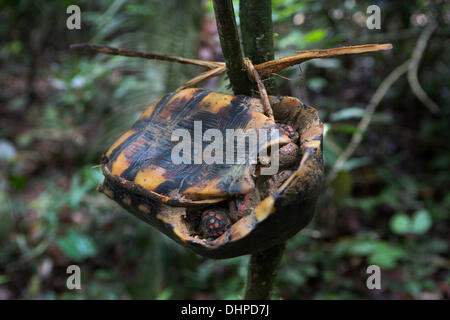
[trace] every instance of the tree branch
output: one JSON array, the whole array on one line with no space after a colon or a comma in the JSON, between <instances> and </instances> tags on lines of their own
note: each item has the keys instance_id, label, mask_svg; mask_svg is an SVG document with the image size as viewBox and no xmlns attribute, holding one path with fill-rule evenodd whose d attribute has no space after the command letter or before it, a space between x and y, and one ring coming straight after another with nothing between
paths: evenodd
<instances>
[{"instance_id":1,"label":"tree branch","mask_svg":"<svg viewBox=\"0 0 450 320\"><path fill-rule=\"evenodd\" d=\"M295 51L300 54L279 59L266 62L255 66L261 76L281 71L287 68L304 62L312 59L321 58L328 58L336 56L354 54L358 54L370 52L388 50L392 49L392 45L388 43L389 44L369 44L328 49L318 50Z\"/></svg>"},{"instance_id":2,"label":"tree branch","mask_svg":"<svg viewBox=\"0 0 450 320\"><path fill-rule=\"evenodd\" d=\"M339 156L327 177L326 178L326 184L330 184L335 178L347 161L353 154L362 141L363 135L370 123L373 115L377 107L389 89L400 77L408 71L410 61L408 60L393 70L382 82L371 99L360 122L359 123L355 132L346 148Z\"/></svg>"},{"instance_id":3,"label":"tree branch","mask_svg":"<svg viewBox=\"0 0 450 320\"><path fill-rule=\"evenodd\" d=\"M220 75L221 74L226 71L225 63L223 66L212 69L204 72L186 82L176 89L176 91L180 91L181 90L197 84L209 78Z\"/></svg>"},{"instance_id":4,"label":"tree branch","mask_svg":"<svg viewBox=\"0 0 450 320\"><path fill-rule=\"evenodd\" d=\"M430 111L434 113L438 113L440 109L438 105L429 97L420 84L418 78L418 69L424 52L427 46L429 38L430 38L437 25L433 22L426 27L420 35L412 55L411 61L408 72L407 76L410 87L412 91L415 95Z\"/></svg>"},{"instance_id":5,"label":"tree branch","mask_svg":"<svg viewBox=\"0 0 450 320\"><path fill-rule=\"evenodd\" d=\"M274 52L273 29L271 4L271 0L240 0L239 3L240 8L239 12L240 20L240 27L244 51L244 55L250 58L251 62L256 65L266 62L270 60L274 60ZM271 95L276 95L276 89L275 82L270 75L266 75L263 80L268 93ZM254 90L257 88L254 85Z\"/></svg>"},{"instance_id":6,"label":"tree branch","mask_svg":"<svg viewBox=\"0 0 450 320\"><path fill-rule=\"evenodd\" d=\"M281 262L285 246L285 242L263 251L252 254L250 259L244 291L244 299L251 300L269 300L271 297L275 282L278 268Z\"/></svg>"},{"instance_id":7,"label":"tree branch","mask_svg":"<svg viewBox=\"0 0 450 320\"><path fill-rule=\"evenodd\" d=\"M277 93L275 82L269 78L270 74L266 74L266 80L264 84L261 78L260 72L254 64L264 64L267 60L274 60L273 30L272 19L271 0L240 0L240 25L244 48L244 53L248 58L243 59L250 77L256 85L251 86L255 89L257 88L267 116L273 119L273 112L269 101L268 94L276 95ZM281 262L286 243L284 242L266 250L251 254L250 261L248 267L244 291L244 299L255 300L270 299L275 283L278 268Z\"/></svg>"},{"instance_id":8,"label":"tree branch","mask_svg":"<svg viewBox=\"0 0 450 320\"><path fill-rule=\"evenodd\" d=\"M212 70L203 73L188 81L179 88L185 88L198 83L211 77L220 75L227 70L230 76L230 65L225 66L224 62L208 61L170 56L160 54L144 52L93 44L73 44L70 48L77 49L84 49L90 51L108 54L157 60L181 63L186 64L190 64L208 68ZM364 45L319 50L299 51L301 54L274 60L255 65L255 67L261 77L276 73L290 67L315 58L327 58L335 56L353 54L358 54L377 51L388 50L392 48L392 44L368 44ZM239 65L239 72L245 74L245 65L241 70ZM269 86L269 92L273 95L274 88ZM251 85L247 85L250 92L246 94L251 96ZM249 83L246 75L246 83Z\"/></svg>"},{"instance_id":9,"label":"tree branch","mask_svg":"<svg viewBox=\"0 0 450 320\"><path fill-rule=\"evenodd\" d=\"M251 96L251 84L249 81L245 70L238 32L232 0L213 0L216 22L222 50L226 63L228 75L234 94L242 94Z\"/></svg>"},{"instance_id":10,"label":"tree branch","mask_svg":"<svg viewBox=\"0 0 450 320\"><path fill-rule=\"evenodd\" d=\"M145 52L138 51L107 46L102 45L90 44L83 43L81 44L73 44L69 47L72 49L80 49L112 55L116 55L141 58L154 60L158 60L188 64L214 69L226 65L222 62L208 61L171 56L160 54Z\"/></svg>"},{"instance_id":11,"label":"tree branch","mask_svg":"<svg viewBox=\"0 0 450 320\"><path fill-rule=\"evenodd\" d=\"M357 129L346 148L339 156L326 178L326 184L330 184L341 170L347 161L353 154L362 141L363 135L367 129L372 119L374 113L377 107L391 86L404 74L408 72L408 79L410 82L411 88L418 85L419 91L419 97L422 90L426 98L430 100L425 103L425 102L421 100L432 112L436 112L440 110L435 103L430 99L428 97L421 87L417 80L417 69L428 41L432 33L435 28L435 24L430 24L427 28L423 30L417 41L411 58L396 68L385 78L376 91L369 102L362 118L357 127ZM409 79L411 72L415 73L415 80L413 75L413 79ZM411 90L417 95L417 92ZM411 86L411 80L413 83Z\"/></svg>"},{"instance_id":12,"label":"tree branch","mask_svg":"<svg viewBox=\"0 0 450 320\"><path fill-rule=\"evenodd\" d=\"M264 107L265 113L270 119L274 120L273 112L270 103L267 91L265 86L254 66L249 58L244 58L244 63L246 67L249 78L256 82L259 93L260 98L262 103Z\"/></svg>"}]
</instances>

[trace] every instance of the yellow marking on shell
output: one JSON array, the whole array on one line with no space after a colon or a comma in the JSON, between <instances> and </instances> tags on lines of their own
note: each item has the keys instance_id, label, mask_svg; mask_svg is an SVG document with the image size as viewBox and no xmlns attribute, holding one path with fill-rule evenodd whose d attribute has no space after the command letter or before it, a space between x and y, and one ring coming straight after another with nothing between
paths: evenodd
<instances>
[{"instance_id":1,"label":"yellow marking on shell","mask_svg":"<svg viewBox=\"0 0 450 320\"><path fill-rule=\"evenodd\" d=\"M226 194L227 193L223 191L218 188L218 184L221 180L220 176L210 181L206 184L201 184L201 183L194 185L193 185L188 188L184 190L183 194L184 194L193 198L197 199L201 199L213 197L222 196Z\"/></svg>"},{"instance_id":2,"label":"yellow marking on shell","mask_svg":"<svg viewBox=\"0 0 450 320\"><path fill-rule=\"evenodd\" d=\"M300 105L300 103L298 99L293 97L284 97L281 102L284 106L288 106L291 105L297 107L301 106Z\"/></svg>"},{"instance_id":3,"label":"yellow marking on shell","mask_svg":"<svg viewBox=\"0 0 450 320\"><path fill-rule=\"evenodd\" d=\"M320 148L320 146L321 142L317 140L313 140L311 141L303 143L305 144L301 147L306 148L316 148L316 149Z\"/></svg>"},{"instance_id":4,"label":"yellow marking on shell","mask_svg":"<svg viewBox=\"0 0 450 320\"><path fill-rule=\"evenodd\" d=\"M263 114L259 112L255 111L250 111L252 121L248 123L246 129L260 129L265 127L267 125L275 123ZM249 125L250 123L250 127Z\"/></svg>"},{"instance_id":5,"label":"yellow marking on shell","mask_svg":"<svg viewBox=\"0 0 450 320\"><path fill-rule=\"evenodd\" d=\"M254 210L255 214L255 217L258 222L260 222L266 219L271 213L275 212L275 205L274 207L275 202L274 197L270 196L264 199Z\"/></svg>"},{"instance_id":6,"label":"yellow marking on shell","mask_svg":"<svg viewBox=\"0 0 450 320\"><path fill-rule=\"evenodd\" d=\"M234 97L234 96L215 92L211 92L206 96L202 99L201 104L200 104L202 109L206 110L212 113L217 113L222 109L230 104Z\"/></svg>"},{"instance_id":7,"label":"yellow marking on shell","mask_svg":"<svg viewBox=\"0 0 450 320\"><path fill-rule=\"evenodd\" d=\"M180 105L179 101L182 101L184 105L192 99L193 99L195 93L202 89L194 88L188 88L177 93L169 99L164 107L159 114L158 118L164 119L168 122L172 121L172 116L176 116L176 115L179 110L181 105Z\"/></svg>"},{"instance_id":8,"label":"yellow marking on shell","mask_svg":"<svg viewBox=\"0 0 450 320\"><path fill-rule=\"evenodd\" d=\"M150 117L152 114L157 104L161 101L162 97L161 97L158 99L153 103L149 106L147 108L142 114L139 119L140 120L146 119Z\"/></svg>"},{"instance_id":9,"label":"yellow marking on shell","mask_svg":"<svg viewBox=\"0 0 450 320\"><path fill-rule=\"evenodd\" d=\"M252 217L253 216L249 215L242 218L235 223L234 223L230 229L230 241L235 241L240 239L244 237L249 234L252 230L253 226L252 221Z\"/></svg>"},{"instance_id":10,"label":"yellow marking on shell","mask_svg":"<svg viewBox=\"0 0 450 320\"><path fill-rule=\"evenodd\" d=\"M130 207L131 207L131 198L127 195L126 195L122 198L122 202L126 205Z\"/></svg>"},{"instance_id":11,"label":"yellow marking on shell","mask_svg":"<svg viewBox=\"0 0 450 320\"><path fill-rule=\"evenodd\" d=\"M310 129L306 131L306 132L301 135L301 141L310 140L316 137L323 135L323 128L313 128L315 129Z\"/></svg>"},{"instance_id":12,"label":"yellow marking on shell","mask_svg":"<svg viewBox=\"0 0 450 320\"><path fill-rule=\"evenodd\" d=\"M247 124L246 126L246 130L254 130L258 129L257 127L257 123L256 119L251 119Z\"/></svg>"},{"instance_id":13,"label":"yellow marking on shell","mask_svg":"<svg viewBox=\"0 0 450 320\"><path fill-rule=\"evenodd\" d=\"M119 176L129 167L130 163L123 152L122 153L121 152L115 161L114 161L112 166L111 173L114 175Z\"/></svg>"},{"instance_id":14,"label":"yellow marking on shell","mask_svg":"<svg viewBox=\"0 0 450 320\"><path fill-rule=\"evenodd\" d=\"M109 157L114 150L115 149L119 146L127 139L133 134L137 132L134 130L130 130L126 132L118 139L114 143L109 149L106 154L107 157Z\"/></svg>"},{"instance_id":15,"label":"yellow marking on shell","mask_svg":"<svg viewBox=\"0 0 450 320\"><path fill-rule=\"evenodd\" d=\"M156 217L158 219L166 224L168 224L168 222L169 222L167 218L160 214L157 214Z\"/></svg>"},{"instance_id":16,"label":"yellow marking on shell","mask_svg":"<svg viewBox=\"0 0 450 320\"><path fill-rule=\"evenodd\" d=\"M183 194L188 196L195 200L208 199L215 198L227 195L229 193L225 190L222 190L218 187L223 178L224 177L218 177L205 184L201 184L193 185L188 188L184 190ZM254 185L249 181L245 179L240 179L239 182L241 183L239 193L246 194L254 190ZM244 176L249 176L249 168L246 168Z\"/></svg>"},{"instance_id":17,"label":"yellow marking on shell","mask_svg":"<svg viewBox=\"0 0 450 320\"><path fill-rule=\"evenodd\" d=\"M187 239L186 240L186 236L183 232L179 231L175 226L172 230L175 235L184 243L186 243Z\"/></svg>"},{"instance_id":18,"label":"yellow marking on shell","mask_svg":"<svg viewBox=\"0 0 450 320\"><path fill-rule=\"evenodd\" d=\"M262 128L266 129L270 128L270 126L275 124L272 120L268 118L263 114L259 112L253 111L251 111L251 119L247 124L245 129L248 130L252 129L255 130L262 129ZM283 145L288 143L292 140L284 134L280 134L277 139L270 139L266 145L259 150L261 152L262 150L267 148L276 144Z\"/></svg>"},{"instance_id":19,"label":"yellow marking on shell","mask_svg":"<svg viewBox=\"0 0 450 320\"><path fill-rule=\"evenodd\" d=\"M156 189L159 185L168 179L163 176L167 171L163 168L154 166L150 166L140 170L137 174L134 180L135 184L139 185L147 190L152 191Z\"/></svg>"},{"instance_id":20,"label":"yellow marking on shell","mask_svg":"<svg viewBox=\"0 0 450 320\"><path fill-rule=\"evenodd\" d=\"M144 213L147 214L151 214L151 210L149 206L142 204L141 203L138 207L138 209L139 211Z\"/></svg>"},{"instance_id":21,"label":"yellow marking on shell","mask_svg":"<svg viewBox=\"0 0 450 320\"><path fill-rule=\"evenodd\" d=\"M203 89L197 88L187 88L185 89L180 91L173 96L173 98L178 97L183 97L188 96L189 101L190 100L195 92L196 92Z\"/></svg>"}]
</instances>

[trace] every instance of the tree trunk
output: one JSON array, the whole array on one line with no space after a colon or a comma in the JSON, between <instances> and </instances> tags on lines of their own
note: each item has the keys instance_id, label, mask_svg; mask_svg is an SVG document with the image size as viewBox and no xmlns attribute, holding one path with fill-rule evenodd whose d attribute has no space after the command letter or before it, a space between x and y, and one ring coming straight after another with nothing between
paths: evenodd
<instances>
[{"instance_id":1,"label":"tree trunk","mask_svg":"<svg viewBox=\"0 0 450 320\"><path fill-rule=\"evenodd\" d=\"M243 60L243 57L241 49L232 0L214 0L213 2L217 26L220 41L227 68L227 72L234 94L238 94L251 95L252 84L248 78Z\"/></svg>"},{"instance_id":2,"label":"tree trunk","mask_svg":"<svg viewBox=\"0 0 450 320\"><path fill-rule=\"evenodd\" d=\"M267 300L271 298L272 293L276 279L277 271L281 261L285 247L285 243L282 243L266 250L252 254L249 262L246 281L244 291L244 299L251 300Z\"/></svg>"},{"instance_id":3,"label":"tree trunk","mask_svg":"<svg viewBox=\"0 0 450 320\"><path fill-rule=\"evenodd\" d=\"M271 0L240 0L240 25L245 57L249 57L253 64L259 64L274 59L273 26L271 15ZM270 299L274 286L279 265L281 261L285 246L285 242L264 251L252 254L250 260L248 267L246 282L244 290L244 299ZM269 95L276 95L277 93L275 82L269 75L263 81ZM255 92L257 88L255 84L252 88Z\"/></svg>"},{"instance_id":4,"label":"tree trunk","mask_svg":"<svg viewBox=\"0 0 450 320\"><path fill-rule=\"evenodd\" d=\"M244 55L250 59L254 65L262 63L270 60L274 60L274 56L273 25L271 16L272 12L271 7L271 0L240 0L240 8L239 12L240 20L240 26L244 51ZM270 75L263 79L268 94L272 95L276 95L276 89L275 82ZM254 85L254 92L258 88Z\"/></svg>"},{"instance_id":5,"label":"tree trunk","mask_svg":"<svg viewBox=\"0 0 450 320\"><path fill-rule=\"evenodd\" d=\"M240 7L241 31L243 37L244 53L255 65L274 59L273 28L271 17L271 0L240 0ZM246 74L234 12L232 0L213 0L218 31L223 53L227 67L227 71L234 94L256 95L257 86L251 82ZM283 254L285 242L269 249L251 255L244 292L244 299L270 299L276 278L277 270ZM276 95L276 89L274 81L268 76L265 81L265 85L269 94Z\"/></svg>"}]
</instances>

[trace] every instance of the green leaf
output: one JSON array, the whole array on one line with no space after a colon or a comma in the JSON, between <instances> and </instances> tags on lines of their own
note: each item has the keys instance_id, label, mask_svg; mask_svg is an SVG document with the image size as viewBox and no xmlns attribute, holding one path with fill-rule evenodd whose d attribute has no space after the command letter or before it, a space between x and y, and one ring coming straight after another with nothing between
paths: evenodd
<instances>
[{"instance_id":1,"label":"green leaf","mask_svg":"<svg viewBox=\"0 0 450 320\"><path fill-rule=\"evenodd\" d=\"M411 229L411 233L412 232L416 234L423 234L427 232L430 228L432 224L432 219L428 211L426 210L418 210L414 215L412 219Z\"/></svg>"},{"instance_id":2,"label":"green leaf","mask_svg":"<svg viewBox=\"0 0 450 320\"><path fill-rule=\"evenodd\" d=\"M361 108L353 107L351 108L347 108L339 111L332 114L331 115L330 117L332 121L338 121L345 120L353 118L361 118L364 114L365 110Z\"/></svg>"},{"instance_id":3,"label":"green leaf","mask_svg":"<svg viewBox=\"0 0 450 320\"><path fill-rule=\"evenodd\" d=\"M358 132L362 134L364 133L356 127L356 126L348 124L334 124L331 126L331 130L335 132L341 132L351 134L353 134Z\"/></svg>"},{"instance_id":4,"label":"green leaf","mask_svg":"<svg viewBox=\"0 0 450 320\"><path fill-rule=\"evenodd\" d=\"M361 157L359 158L354 158L350 159L343 165L342 170L349 171L359 167L364 166L370 163L370 158L366 157Z\"/></svg>"},{"instance_id":5,"label":"green leaf","mask_svg":"<svg viewBox=\"0 0 450 320\"><path fill-rule=\"evenodd\" d=\"M402 235L407 233L411 231L411 220L409 216L402 212L398 213L397 213L391 218L390 223L390 227L391 229L394 233Z\"/></svg>"},{"instance_id":6,"label":"green leaf","mask_svg":"<svg viewBox=\"0 0 450 320\"><path fill-rule=\"evenodd\" d=\"M383 268L392 268L396 266L397 260L405 256L405 251L402 249L388 243L384 241L376 240L355 240L348 249L348 253L352 255L363 256L367 256L369 264L375 264Z\"/></svg>"},{"instance_id":7,"label":"green leaf","mask_svg":"<svg viewBox=\"0 0 450 320\"><path fill-rule=\"evenodd\" d=\"M319 77L315 77L310 79L309 79L307 83L308 88L309 88L314 91L321 91L327 84L327 83L326 79Z\"/></svg>"},{"instance_id":8,"label":"green leaf","mask_svg":"<svg viewBox=\"0 0 450 320\"><path fill-rule=\"evenodd\" d=\"M58 245L67 257L75 261L81 261L92 256L96 255L97 251L96 247L92 240L88 237L74 230L70 230L67 236L56 241Z\"/></svg>"},{"instance_id":9,"label":"green leaf","mask_svg":"<svg viewBox=\"0 0 450 320\"><path fill-rule=\"evenodd\" d=\"M156 300L168 300L172 295L172 289L168 288L164 289L161 293L160 292L156 298Z\"/></svg>"},{"instance_id":10,"label":"green leaf","mask_svg":"<svg viewBox=\"0 0 450 320\"><path fill-rule=\"evenodd\" d=\"M10 44L10 48L13 54L18 55L22 52L22 43L18 41L12 41Z\"/></svg>"},{"instance_id":11,"label":"green leaf","mask_svg":"<svg viewBox=\"0 0 450 320\"><path fill-rule=\"evenodd\" d=\"M372 254L376 249L377 247L378 241L367 240L366 241L362 241L354 243L349 249L349 253L355 255L359 255L364 256Z\"/></svg>"},{"instance_id":12,"label":"green leaf","mask_svg":"<svg viewBox=\"0 0 450 320\"><path fill-rule=\"evenodd\" d=\"M25 188L27 182L26 177L19 175L13 175L9 177L9 180L12 186L17 190L21 190Z\"/></svg>"},{"instance_id":13,"label":"green leaf","mask_svg":"<svg viewBox=\"0 0 450 320\"><path fill-rule=\"evenodd\" d=\"M295 30L291 32L286 36L285 36L279 40L279 46L280 48L284 48L291 47L298 48L300 44L302 44L304 40L303 34L299 31Z\"/></svg>"},{"instance_id":14,"label":"green leaf","mask_svg":"<svg viewBox=\"0 0 450 320\"><path fill-rule=\"evenodd\" d=\"M69 204L71 208L77 208L83 200L86 194L95 188L102 180L103 176L100 170L92 169L94 168L85 167L78 172L72 179L71 188L70 192L68 193L69 199Z\"/></svg>"},{"instance_id":15,"label":"green leaf","mask_svg":"<svg viewBox=\"0 0 450 320\"><path fill-rule=\"evenodd\" d=\"M377 265L382 268L393 268L397 265L397 260L403 256L403 254L399 252L386 251L378 251L371 255L368 259L368 263Z\"/></svg>"},{"instance_id":16,"label":"green leaf","mask_svg":"<svg viewBox=\"0 0 450 320\"><path fill-rule=\"evenodd\" d=\"M320 41L326 37L327 33L325 29L317 29L310 32L305 35L304 40L305 44L314 43Z\"/></svg>"}]
</instances>

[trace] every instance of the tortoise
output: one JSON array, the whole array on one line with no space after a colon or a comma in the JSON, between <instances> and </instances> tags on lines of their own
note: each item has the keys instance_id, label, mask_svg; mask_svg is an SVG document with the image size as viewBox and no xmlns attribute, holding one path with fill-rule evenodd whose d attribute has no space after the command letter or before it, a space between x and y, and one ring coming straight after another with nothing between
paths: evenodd
<instances>
[{"instance_id":1,"label":"tortoise","mask_svg":"<svg viewBox=\"0 0 450 320\"><path fill-rule=\"evenodd\" d=\"M307 225L312 218L322 182L323 174L322 142L323 128L316 110L301 103L299 99L291 97L270 97L274 118L266 117L261 99L242 95L230 95L198 88L190 88L164 95L149 106L131 128L115 141L102 158L101 165L105 179L97 189L134 215L155 227L172 239L205 257L223 259L261 251L290 238ZM230 132L246 133L257 132L258 144L252 149L250 135L244 137L240 148L235 143L236 136L226 136ZM231 152L229 161L223 161L224 149ZM276 161L275 155L279 155L277 171L269 170ZM226 147L219 137L219 133L226 137ZM174 154L183 158L174 161ZM175 131L185 135L174 136Z\"/></svg>"}]
</instances>

